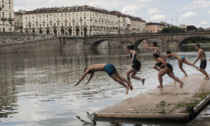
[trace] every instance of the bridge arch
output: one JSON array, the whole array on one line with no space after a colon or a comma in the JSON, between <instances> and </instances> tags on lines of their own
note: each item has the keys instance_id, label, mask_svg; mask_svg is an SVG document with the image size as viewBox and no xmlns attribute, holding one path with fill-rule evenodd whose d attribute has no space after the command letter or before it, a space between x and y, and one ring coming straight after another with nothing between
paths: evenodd
<instances>
[{"instance_id":1,"label":"bridge arch","mask_svg":"<svg viewBox=\"0 0 210 126\"><path fill-rule=\"evenodd\" d=\"M99 40L92 43L90 47L90 49L97 49L97 47L103 42L108 40L106 39L102 39L104 40Z\"/></svg>"},{"instance_id":2,"label":"bridge arch","mask_svg":"<svg viewBox=\"0 0 210 126\"><path fill-rule=\"evenodd\" d=\"M125 48L129 45L133 45L133 42L131 41L122 41L121 44L122 47Z\"/></svg>"},{"instance_id":3,"label":"bridge arch","mask_svg":"<svg viewBox=\"0 0 210 126\"><path fill-rule=\"evenodd\" d=\"M195 44L197 43L193 40L193 38L198 40L201 41L210 41L210 37L202 36L189 36L191 37L187 37L180 41L178 46L180 47L184 44L190 43L188 42L190 41Z\"/></svg>"}]
</instances>

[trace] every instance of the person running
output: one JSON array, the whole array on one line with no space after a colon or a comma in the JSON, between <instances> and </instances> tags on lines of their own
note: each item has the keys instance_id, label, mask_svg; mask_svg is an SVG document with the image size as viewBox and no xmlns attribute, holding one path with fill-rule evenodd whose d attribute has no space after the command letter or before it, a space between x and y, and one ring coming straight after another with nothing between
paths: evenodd
<instances>
[{"instance_id":1,"label":"person running","mask_svg":"<svg viewBox=\"0 0 210 126\"><path fill-rule=\"evenodd\" d=\"M130 83L131 82L130 79L130 75L131 73L131 78L134 79L142 81L142 85L144 85L145 80L146 79L142 78L136 76L137 72L140 71L141 66L141 62L137 59L137 53L134 49L134 47L132 44L131 46L127 46L127 48L131 54L129 55L131 56L125 56L127 57L131 57L131 62L134 64L130 67L132 68L129 68L126 72L127 79Z\"/></svg>"},{"instance_id":2,"label":"person running","mask_svg":"<svg viewBox=\"0 0 210 126\"><path fill-rule=\"evenodd\" d=\"M161 63L160 70L158 76L158 77L160 84L158 87L158 88L162 88L163 86L163 81L162 77L166 74L169 74L167 75L176 81L180 83L180 87L184 86L183 85L183 82L178 79L174 74L173 71L173 66L172 68L171 64L165 62L163 58L161 58L158 54L154 53L156 54L153 54L154 59L158 62Z\"/></svg>"},{"instance_id":3,"label":"person running","mask_svg":"<svg viewBox=\"0 0 210 126\"><path fill-rule=\"evenodd\" d=\"M169 58L173 57L177 59L179 63L179 67L181 70L185 75L186 76L188 76L186 72L183 68L183 63L188 64L186 65L190 65L194 67L198 70L198 67L197 67L188 61L186 60L184 56L181 56L175 53L171 53L171 51L167 51L166 53L167 55L163 58Z\"/></svg>"},{"instance_id":4,"label":"person running","mask_svg":"<svg viewBox=\"0 0 210 126\"><path fill-rule=\"evenodd\" d=\"M157 48L157 43L155 42L154 41L151 45L151 47L148 47L146 40L149 41L147 39L143 39L145 40L143 41L146 49L151 50L155 51L153 52L155 53L159 55L160 55L160 52L158 46ZM155 70L160 71L160 67L161 63L159 62L157 62L153 67Z\"/></svg>"},{"instance_id":5,"label":"person running","mask_svg":"<svg viewBox=\"0 0 210 126\"><path fill-rule=\"evenodd\" d=\"M204 49L201 49L199 44L196 44L195 47L198 52L198 54L197 58L193 64L194 65L200 58L201 63L200 64L200 72L204 74L206 77L203 79L208 80L209 80L209 77L206 71L205 70L207 64L206 55L204 51L202 50Z\"/></svg>"},{"instance_id":6,"label":"person running","mask_svg":"<svg viewBox=\"0 0 210 126\"><path fill-rule=\"evenodd\" d=\"M79 84L84 78L87 74L91 74L90 75L89 79L85 85L87 85L90 81L92 78L94 74L94 72L103 71L104 71L113 79L120 84L126 88L126 96L128 93L129 89L133 90L133 88L132 84L119 74L116 69L114 65L110 64L92 64L94 65L90 65L90 66L85 68L84 71L83 75L82 76L78 82L73 86L75 86L79 85ZM126 83L129 85L124 84Z\"/></svg>"}]
</instances>

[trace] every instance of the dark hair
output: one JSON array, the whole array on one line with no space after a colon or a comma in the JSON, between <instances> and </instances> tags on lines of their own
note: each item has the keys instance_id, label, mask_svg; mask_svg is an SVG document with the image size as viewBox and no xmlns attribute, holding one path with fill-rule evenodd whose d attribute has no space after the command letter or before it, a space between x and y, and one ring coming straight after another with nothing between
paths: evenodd
<instances>
[{"instance_id":1,"label":"dark hair","mask_svg":"<svg viewBox=\"0 0 210 126\"><path fill-rule=\"evenodd\" d=\"M165 53L170 54L171 54L171 51L168 51Z\"/></svg>"},{"instance_id":2,"label":"dark hair","mask_svg":"<svg viewBox=\"0 0 210 126\"><path fill-rule=\"evenodd\" d=\"M157 58L160 57L156 52L155 54L154 52L153 57Z\"/></svg>"},{"instance_id":3,"label":"dark hair","mask_svg":"<svg viewBox=\"0 0 210 126\"><path fill-rule=\"evenodd\" d=\"M133 50L134 49L134 45L129 45L128 44L127 49L132 49Z\"/></svg>"},{"instance_id":4,"label":"dark hair","mask_svg":"<svg viewBox=\"0 0 210 126\"><path fill-rule=\"evenodd\" d=\"M157 46L157 42L153 42L153 44L156 48Z\"/></svg>"},{"instance_id":5,"label":"dark hair","mask_svg":"<svg viewBox=\"0 0 210 126\"><path fill-rule=\"evenodd\" d=\"M198 44L194 45L200 48L200 45Z\"/></svg>"}]
</instances>

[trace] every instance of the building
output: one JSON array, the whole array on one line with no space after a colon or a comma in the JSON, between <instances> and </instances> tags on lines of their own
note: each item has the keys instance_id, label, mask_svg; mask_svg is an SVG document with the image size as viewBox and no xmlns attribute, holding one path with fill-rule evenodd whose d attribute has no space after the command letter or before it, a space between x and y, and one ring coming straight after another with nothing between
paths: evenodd
<instances>
[{"instance_id":1,"label":"building","mask_svg":"<svg viewBox=\"0 0 210 126\"><path fill-rule=\"evenodd\" d=\"M117 16L118 16L118 34L125 34L140 33L145 33L146 31L146 21L142 20L141 18L135 17L128 15L123 14L117 11L112 11L111 13Z\"/></svg>"},{"instance_id":2,"label":"building","mask_svg":"<svg viewBox=\"0 0 210 126\"><path fill-rule=\"evenodd\" d=\"M146 29L147 33L157 33L163 31L161 30L167 27L163 24L159 23L148 22L150 23L146 23Z\"/></svg>"},{"instance_id":3,"label":"building","mask_svg":"<svg viewBox=\"0 0 210 126\"><path fill-rule=\"evenodd\" d=\"M187 30L187 25L183 24L180 24L179 28L181 28L185 30L186 32Z\"/></svg>"},{"instance_id":4,"label":"building","mask_svg":"<svg viewBox=\"0 0 210 126\"><path fill-rule=\"evenodd\" d=\"M57 8L45 8L37 9L32 11L28 11L23 14L23 32L35 32L41 34L59 35L76 36L81 36L100 35L113 34L138 33L145 32L146 30L145 26L146 22L140 18L134 17L127 15L122 14L119 12L115 11L111 11L111 12L103 9L92 7L86 5L84 6L63 7Z\"/></svg>"},{"instance_id":5,"label":"building","mask_svg":"<svg viewBox=\"0 0 210 126\"><path fill-rule=\"evenodd\" d=\"M21 10L19 11L14 13L14 31L17 32L22 32L23 28L23 14L26 12Z\"/></svg>"},{"instance_id":6,"label":"building","mask_svg":"<svg viewBox=\"0 0 210 126\"><path fill-rule=\"evenodd\" d=\"M0 25L0 32L13 32L14 28L14 24L13 26L14 20L14 5L13 0L0 0L0 18L1 16Z\"/></svg>"}]
</instances>

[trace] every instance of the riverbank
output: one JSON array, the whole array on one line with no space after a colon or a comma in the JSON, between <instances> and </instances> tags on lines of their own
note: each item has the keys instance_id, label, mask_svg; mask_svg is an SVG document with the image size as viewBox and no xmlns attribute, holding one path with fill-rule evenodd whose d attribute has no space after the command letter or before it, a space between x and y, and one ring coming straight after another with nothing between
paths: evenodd
<instances>
[{"instance_id":1,"label":"riverbank","mask_svg":"<svg viewBox=\"0 0 210 126\"><path fill-rule=\"evenodd\" d=\"M210 81L204 80L204 76L200 74L194 74L188 76L181 79L184 83L184 87L180 88L178 83L174 83L174 82L164 85L164 88L160 89L155 89L148 92L121 102L111 107L109 107L101 111L96 114L97 120L121 119L130 120L128 119L135 120L149 120L158 121L162 120L167 121L172 121L187 122L194 118L210 101Z\"/></svg>"}]
</instances>

